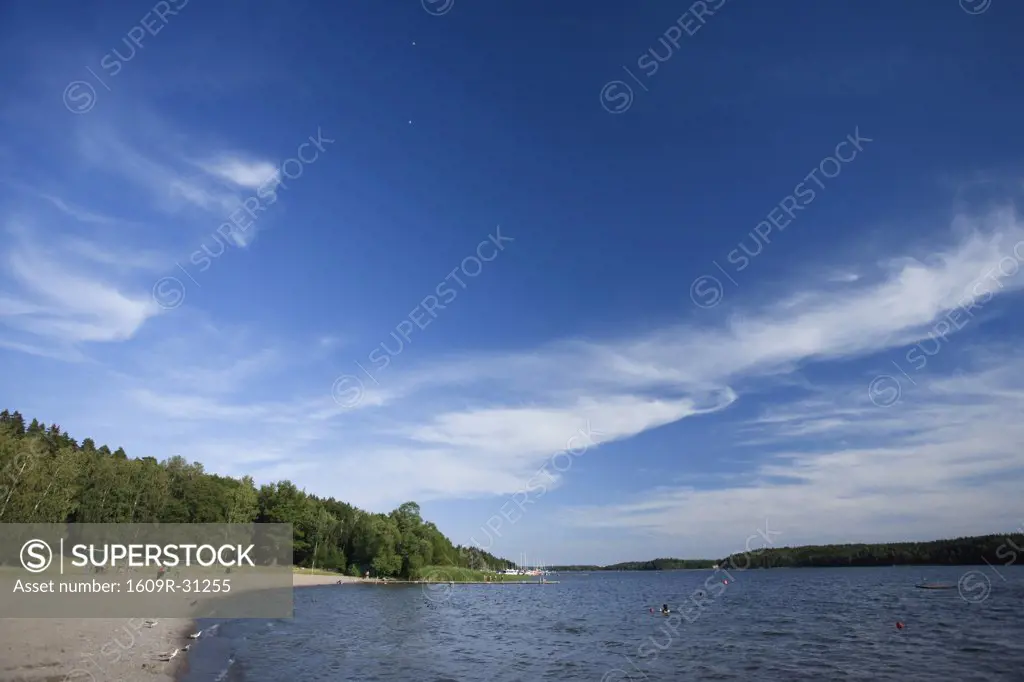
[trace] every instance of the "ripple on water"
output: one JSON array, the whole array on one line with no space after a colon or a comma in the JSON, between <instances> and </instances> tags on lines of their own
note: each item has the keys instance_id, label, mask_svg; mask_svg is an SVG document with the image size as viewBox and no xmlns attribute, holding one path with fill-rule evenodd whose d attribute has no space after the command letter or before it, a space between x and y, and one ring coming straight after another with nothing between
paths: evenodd
<instances>
[{"instance_id":1,"label":"ripple on water","mask_svg":"<svg viewBox=\"0 0 1024 682\"><path fill-rule=\"evenodd\" d=\"M554 680L561 682L595 682L616 668L637 680L648 679L826 680L867 679L906 682L932 680L940 670L944 679L1023 679L1024 625L1019 596L1024 595L1024 571L1009 567L986 603L969 604L945 592L926 593L913 587L917 577L899 569L807 569L799 571L748 571L736 575L736 585L708 603L693 622L679 623L677 632L666 634L667 619L650 617L650 604L679 603L703 583L709 572L693 571L567 576L553 589L515 590L455 589L449 605L437 609L418 588L347 590L308 588L312 600L297 602L294 621L225 621L216 637L198 639L182 682L207 682L228 669L224 682L313 682L344 679L366 682L424 682ZM928 569L931 580L956 582L963 569ZM651 656L651 637L664 647ZM895 630L896 620L906 622L905 630ZM226 665L230 654L237 656L238 664ZM629 679L621 673L604 679Z\"/></svg>"}]
</instances>

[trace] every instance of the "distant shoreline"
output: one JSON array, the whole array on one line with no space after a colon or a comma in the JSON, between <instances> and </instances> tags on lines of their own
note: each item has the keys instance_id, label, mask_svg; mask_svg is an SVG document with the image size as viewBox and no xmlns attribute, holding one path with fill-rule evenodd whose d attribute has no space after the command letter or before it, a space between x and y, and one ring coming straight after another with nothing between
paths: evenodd
<instances>
[{"instance_id":1,"label":"distant shoreline","mask_svg":"<svg viewBox=\"0 0 1024 682\"><path fill-rule=\"evenodd\" d=\"M787 547L757 547L716 560L664 558L642 561L623 562L606 566L590 565L563 565L550 567L553 572L595 572L689 570L709 570L717 566L727 568L850 568L861 567L1009 565L1017 561L1017 551L1024 552L1024 532L1007 533L920 542L814 545Z\"/></svg>"},{"instance_id":2,"label":"distant shoreline","mask_svg":"<svg viewBox=\"0 0 1024 682\"><path fill-rule=\"evenodd\" d=\"M941 563L907 564L848 565L836 565L828 564L820 565L774 566L765 567L752 565L748 568L740 567L738 570L785 570L828 568L840 569L863 568L914 568L963 567L989 565L982 562L975 563ZM659 572L703 572L715 570L712 566L705 568L673 568L651 569L609 569L599 568L583 569L558 567L558 573L636 573ZM719 570L737 570L735 566L720 566ZM1005 564L996 564L1001 569ZM1007 562L1006 566L1013 565Z\"/></svg>"}]
</instances>

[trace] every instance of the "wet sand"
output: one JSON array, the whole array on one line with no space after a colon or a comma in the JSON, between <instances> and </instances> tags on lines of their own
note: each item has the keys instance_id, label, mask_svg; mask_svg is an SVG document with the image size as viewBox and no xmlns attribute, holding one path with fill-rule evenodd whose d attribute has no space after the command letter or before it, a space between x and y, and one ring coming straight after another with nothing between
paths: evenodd
<instances>
[{"instance_id":1,"label":"wet sand","mask_svg":"<svg viewBox=\"0 0 1024 682\"><path fill-rule=\"evenodd\" d=\"M188 645L188 635L195 631L195 624L187 619L156 619L151 628L144 618L48 619L20 619L0 619L0 682L173 682L179 665L186 660L187 652L182 651L169 662L158 661L159 655ZM293 587L355 583L363 579L341 576L294 573Z\"/></svg>"},{"instance_id":2,"label":"wet sand","mask_svg":"<svg viewBox=\"0 0 1024 682\"><path fill-rule=\"evenodd\" d=\"M186 645L192 622L182 619L160 619L150 628L144 618L84 619L47 619L0 619L0 680L7 682L138 682L150 680L154 682L173 682L176 667L184 658L183 651L168 662L158 661L158 655Z\"/></svg>"}]
</instances>

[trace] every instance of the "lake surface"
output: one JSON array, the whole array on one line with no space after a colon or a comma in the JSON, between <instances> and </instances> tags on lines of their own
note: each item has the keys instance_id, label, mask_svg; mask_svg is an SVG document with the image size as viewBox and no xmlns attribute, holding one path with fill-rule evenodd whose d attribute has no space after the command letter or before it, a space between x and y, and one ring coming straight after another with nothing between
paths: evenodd
<instances>
[{"instance_id":1,"label":"lake surface","mask_svg":"<svg viewBox=\"0 0 1024 682\"><path fill-rule=\"evenodd\" d=\"M558 585L377 586L355 584L296 589L294 619L225 621L194 644L182 682L302 682L351 680L361 682L460 682L672 680L1024 680L1024 566L754 570L723 572L701 571L560 574ZM961 589L923 590L913 586L922 579L960 584ZM657 611L664 602L677 611L689 605L687 617L666 618ZM705 590L704 608L698 611L689 598L697 590Z\"/></svg>"}]
</instances>

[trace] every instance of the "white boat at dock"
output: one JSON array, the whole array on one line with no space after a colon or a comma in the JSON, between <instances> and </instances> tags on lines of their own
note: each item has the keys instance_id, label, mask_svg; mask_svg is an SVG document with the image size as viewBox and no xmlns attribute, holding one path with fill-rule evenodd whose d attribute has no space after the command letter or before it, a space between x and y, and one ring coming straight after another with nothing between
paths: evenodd
<instances>
[{"instance_id":1,"label":"white boat at dock","mask_svg":"<svg viewBox=\"0 0 1024 682\"><path fill-rule=\"evenodd\" d=\"M526 556L524 552L522 556L522 562L518 567L508 568L498 573L508 575L544 576L553 574L552 572L545 569L542 564L537 567L528 567L526 564Z\"/></svg>"}]
</instances>

